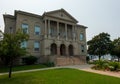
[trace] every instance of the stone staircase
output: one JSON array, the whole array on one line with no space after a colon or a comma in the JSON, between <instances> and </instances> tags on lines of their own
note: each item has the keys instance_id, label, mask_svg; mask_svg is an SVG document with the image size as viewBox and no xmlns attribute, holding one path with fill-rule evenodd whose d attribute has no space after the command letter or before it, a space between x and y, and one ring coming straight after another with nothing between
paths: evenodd
<instances>
[{"instance_id":1,"label":"stone staircase","mask_svg":"<svg viewBox=\"0 0 120 84\"><path fill-rule=\"evenodd\" d=\"M57 57L56 60L56 66L60 66L71 65L76 65L85 64L85 60L84 57L76 57L72 56L70 57L60 56L62 57Z\"/></svg>"}]
</instances>

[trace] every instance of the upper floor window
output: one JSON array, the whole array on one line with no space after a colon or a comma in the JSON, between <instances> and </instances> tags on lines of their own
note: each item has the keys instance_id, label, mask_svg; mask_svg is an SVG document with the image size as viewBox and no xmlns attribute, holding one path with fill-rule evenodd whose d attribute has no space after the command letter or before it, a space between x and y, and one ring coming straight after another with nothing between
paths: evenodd
<instances>
[{"instance_id":1,"label":"upper floor window","mask_svg":"<svg viewBox=\"0 0 120 84\"><path fill-rule=\"evenodd\" d=\"M35 35L40 35L40 26L35 26Z\"/></svg>"},{"instance_id":2,"label":"upper floor window","mask_svg":"<svg viewBox=\"0 0 120 84\"><path fill-rule=\"evenodd\" d=\"M35 41L34 44L34 51L39 51L40 45L39 41Z\"/></svg>"},{"instance_id":3,"label":"upper floor window","mask_svg":"<svg viewBox=\"0 0 120 84\"><path fill-rule=\"evenodd\" d=\"M22 29L23 33L27 34L28 32L28 24L23 23L22 25Z\"/></svg>"},{"instance_id":4,"label":"upper floor window","mask_svg":"<svg viewBox=\"0 0 120 84\"><path fill-rule=\"evenodd\" d=\"M23 41L21 44L21 48L27 48L27 41Z\"/></svg>"},{"instance_id":5,"label":"upper floor window","mask_svg":"<svg viewBox=\"0 0 120 84\"><path fill-rule=\"evenodd\" d=\"M83 40L84 38L84 36L81 32L80 36L80 40Z\"/></svg>"}]
</instances>

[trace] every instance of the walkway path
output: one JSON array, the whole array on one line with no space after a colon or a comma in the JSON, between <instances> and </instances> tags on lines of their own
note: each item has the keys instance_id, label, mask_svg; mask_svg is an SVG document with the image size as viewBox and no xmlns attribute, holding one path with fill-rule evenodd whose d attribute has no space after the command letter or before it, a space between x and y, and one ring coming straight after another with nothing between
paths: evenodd
<instances>
[{"instance_id":1,"label":"walkway path","mask_svg":"<svg viewBox=\"0 0 120 84\"><path fill-rule=\"evenodd\" d=\"M12 73L17 73L30 72L44 70L52 69L61 68L73 68L85 71L90 72L101 74L106 75L117 77L119 77L120 79L120 72L116 72L104 71L94 70L89 67L92 67L92 65L86 65L88 64L84 65L80 65L66 66L52 67L48 68L36 69L28 70L20 71L16 71ZM4 75L9 73L0 73L0 75Z\"/></svg>"}]
</instances>

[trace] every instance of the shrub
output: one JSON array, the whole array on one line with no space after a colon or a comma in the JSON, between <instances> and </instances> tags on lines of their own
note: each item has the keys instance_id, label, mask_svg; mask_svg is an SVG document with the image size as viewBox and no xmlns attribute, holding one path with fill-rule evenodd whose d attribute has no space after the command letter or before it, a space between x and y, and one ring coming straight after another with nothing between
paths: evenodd
<instances>
[{"instance_id":1,"label":"shrub","mask_svg":"<svg viewBox=\"0 0 120 84\"><path fill-rule=\"evenodd\" d=\"M96 61L95 64L98 68L99 69L105 69L106 66L107 68L108 62L103 60L98 60L100 61Z\"/></svg>"},{"instance_id":2,"label":"shrub","mask_svg":"<svg viewBox=\"0 0 120 84\"><path fill-rule=\"evenodd\" d=\"M31 65L36 63L34 62L37 62L37 58L34 56L28 56L23 58L23 63L27 65Z\"/></svg>"},{"instance_id":3,"label":"shrub","mask_svg":"<svg viewBox=\"0 0 120 84\"><path fill-rule=\"evenodd\" d=\"M118 71L116 70L120 69L120 63L118 62L109 62L109 66L111 66L113 67L109 69L112 71Z\"/></svg>"},{"instance_id":4,"label":"shrub","mask_svg":"<svg viewBox=\"0 0 120 84\"><path fill-rule=\"evenodd\" d=\"M55 66L54 62L48 62L43 64L47 65L46 66L50 67L54 67Z\"/></svg>"},{"instance_id":5,"label":"shrub","mask_svg":"<svg viewBox=\"0 0 120 84\"><path fill-rule=\"evenodd\" d=\"M102 67L103 70L105 70L109 71L110 70L109 65L108 63L104 63Z\"/></svg>"},{"instance_id":6,"label":"shrub","mask_svg":"<svg viewBox=\"0 0 120 84\"><path fill-rule=\"evenodd\" d=\"M95 66L91 68L98 70L109 70L109 66L108 61L102 60L97 60L99 61L94 61Z\"/></svg>"},{"instance_id":7,"label":"shrub","mask_svg":"<svg viewBox=\"0 0 120 84\"><path fill-rule=\"evenodd\" d=\"M109 66L109 69L112 71L114 71L114 67L113 66Z\"/></svg>"},{"instance_id":8,"label":"shrub","mask_svg":"<svg viewBox=\"0 0 120 84\"><path fill-rule=\"evenodd\" d=\"M95 66L92 67L92 69L101 70L106 70L109 71L107 70L114 71L119 71L120 69L120 63L118 62L111 62L100 60L101 61L96 61L94 62Z\"/></svg>"}]
</instances>

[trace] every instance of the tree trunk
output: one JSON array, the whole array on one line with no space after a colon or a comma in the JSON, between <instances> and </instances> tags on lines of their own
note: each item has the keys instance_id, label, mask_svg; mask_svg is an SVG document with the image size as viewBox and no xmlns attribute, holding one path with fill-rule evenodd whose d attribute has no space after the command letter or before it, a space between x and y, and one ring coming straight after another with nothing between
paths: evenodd
<instances>
[{"instance_id":1,"label":"tree trunk","mask_svg":"<svg viewBox=\"0 0 120 84\"><path fill-rule=\"evenodd\" d=\"M9 72L9 78L11 78L12 72L13 62L12 58L10 61Z\"/></svg>"},{"instance_id":2,"label":"tree trunk","mask_svg":"<svg viewBox=\"0 0 120 84\"><path fill-rule=\"evenodd\" d=\"M101 55L99 55L99 60L100 62Z\"/></svg>"}]
</instances>

